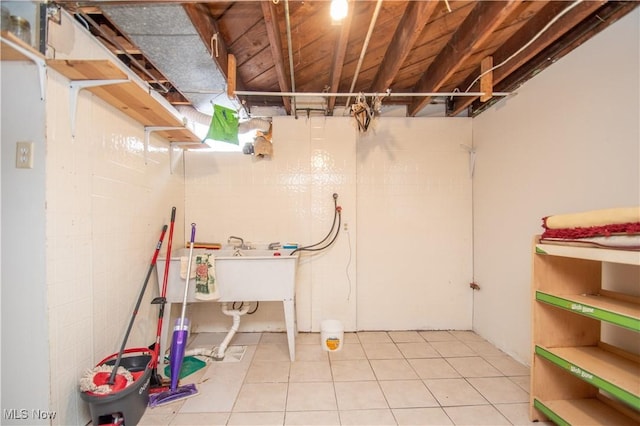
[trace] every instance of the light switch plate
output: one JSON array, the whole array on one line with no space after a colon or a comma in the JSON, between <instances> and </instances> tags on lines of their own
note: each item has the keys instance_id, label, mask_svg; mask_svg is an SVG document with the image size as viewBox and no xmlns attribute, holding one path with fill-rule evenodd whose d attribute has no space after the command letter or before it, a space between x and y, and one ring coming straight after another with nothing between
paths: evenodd
<instances>
[{"instance_id":1,"label":"light switch plate","mask_svg":"<svg viewBox=\"0 0 640 426\"><path fill-rule=\"evenodd\" d=\"M33 169L33 142L28 142L23 141L17 142L16 149L16 168L20 168Z\"/></svg>"}]
</instances>

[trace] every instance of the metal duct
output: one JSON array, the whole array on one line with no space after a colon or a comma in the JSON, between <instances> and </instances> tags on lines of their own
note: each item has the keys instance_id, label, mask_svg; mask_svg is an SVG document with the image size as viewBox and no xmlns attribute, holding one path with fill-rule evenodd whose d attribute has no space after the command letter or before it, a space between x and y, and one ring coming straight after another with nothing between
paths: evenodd
<instances>
[{"instance_id":1,"label":"metal duct","mask_svg":"<svg viewBox=\"0 0 640 426\"><path fill-rule=\"evenodd\" d=\"M144 54L192 104L196 109L205 113L212 113L212 102L239 110L239 103L226 97L226 79L202 42L194 26L181 5L177 4L110 5L105 3L101 8L106 16L141 49Z\"/></svg>"}]
</instances>

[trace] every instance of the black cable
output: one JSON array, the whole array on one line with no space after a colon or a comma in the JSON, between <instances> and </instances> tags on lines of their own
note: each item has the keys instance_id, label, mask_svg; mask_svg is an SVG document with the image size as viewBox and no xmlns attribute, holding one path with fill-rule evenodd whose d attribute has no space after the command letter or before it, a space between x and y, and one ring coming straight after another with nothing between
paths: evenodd
<instances>
[{"instance_id":1,"label":"black cable","mask_svg":"<svg viewBox=\"0 0 640 426\"><path fill-rule=\"evenodd\" d=\"M306 250L317 246L325 242L331 235L333 233L336 222L337 215L338 211L337 202L337 197L338 197L337 193L333 193L334 205L334 215L333 222L332 224L329 232L323 239L316 243L296 249L291 254L295 253L295 251L302 250Z\"/></svg>"},{"instance_id":2,"label":"black cable","mask_svg":"<svg viewBox=\"0 0 640 426\"><path fill-rule=\"evenodd\" d=\"M318 244L315 244L311 246L302 247L294 250L290 255L292 255L297 251L320 251L325 249L332 245L335 241L336 240L340 230L341 222L341 213L339 209L336 210L337 213L338 219L338 227L336 232L331 241L324 246L322 247L312 248L310 248L315 246ZM333 228L332 226L331 232L333 232Z\"/></svg>"},{"instance_id":3,"label":"black cable","mask_svg":"<svg viewBox=\"0 0 640 426\"><path fill-rule=\"evenodd\" d=\"M256 302L256 307L252 311L248 311L247 314L247 315L251 315L255 313L258 310L259 306L259 301Z\"/></svg>"},{"instance_id":4,"label":"black cable","mask_svg":"<svg viewBox=\"0 0 640 426\"><path fill-rule=\"evenodd\" d=\"M338 194L334 192L333 196L334 202L334 216L332 225L329 232L323 239L316 243L306 246L297 248L293 250L290 254L291 255L299 251L317 251L322 250L330 246L335 240L339 232L340 228L340 220L337 230L336 234L333 238L330 243L320 248L313 248L319 245L324 243L334 232L337 218L341 217L341 209L337 206L337 202Z\"/></svg>"}]
</instances>

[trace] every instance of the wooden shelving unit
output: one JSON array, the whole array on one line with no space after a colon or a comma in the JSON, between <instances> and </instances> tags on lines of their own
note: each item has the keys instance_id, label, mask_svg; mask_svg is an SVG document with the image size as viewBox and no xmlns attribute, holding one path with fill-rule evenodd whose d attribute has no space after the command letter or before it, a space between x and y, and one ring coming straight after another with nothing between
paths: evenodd
<instances>
[{"instance_id":1,"label":"wooden shelving unit","mask_svg":"<svg viewBox=\"0 0 640 426\"><path fill-rule=\"evenodd\" d=\"M158 95L129 79L128 75L109 60L65 60L47 59L40 53L8 31L1 31L0 36L0 61L31 61L39 66L42 94L44 100L44 90L45 68L51 68L68 78L72 82L89 91L143 125L146 129L154 131L172 144L184 149L203 148L207 147L191 130L187 129L181 119L169 111L166 101Z\"/></svg>"},{"instance_id":2,"label":"wooden shelving unit","mask_svg":"<svg viewBox=\"0 0 640 426\"><path fill-rule=\"evenodd\" d=\"M31 61L35 57L40 58L44 61L44 56L35 49L20 39L12 33L7 31L1 31L2 42L0 45L0 60L5 61ZM18 48L15 47L17 44Z\"/></svg>"},{"instance_id":3,"label":"wooden shelving unit","mask_svg":"<svg viewBox=\"0 0 640 426\"><path fill-rule=\"evenodd\" d=\"M109 60L53 60L47 60L47 65L69 79L72 82L99 82L100 84L88 86L86 89L140 123L147 128L163 128L156 133L169 141L177 143L191 142L194 144L182 145L187 148L198 147L202 145L200 139L188 129L184 127L184 123L167 109L158 95L144 89L141 85L129 80L127 74ZM116 81L127 80L123 82L116 82L109 84L110 80Z\"/></svg>"},{"instance_id":4,"label":"wooden shelving unit","mask_svg":"<svg viewBox=\"0 0 640 426\"><path fill-rule=\"evenodd\" d=\"M38 69L41 99L44 100L45 96L46 63L43 55L31 46L20 39L12 33L7 31L0 31L0 61L29 61L34 63Z\"/></svg>"},{"instance_id":5,"label":"wooden shelving unit","mask_svg":"<svg viewBox=\"0 0 640 426\"><path fill-rule=\"evenodd\" d=\"M560 425L605 424L640 425L640 356L600 341L602 321L635 332L634 338L640 349L640 297L605 290L601 288L603 262L620 263L640 267L640 252L543 244L535 237L533 253L533 305L532 309L533 345L530 416L532 421L549 419Z\"/></svg>"}]
</instances>

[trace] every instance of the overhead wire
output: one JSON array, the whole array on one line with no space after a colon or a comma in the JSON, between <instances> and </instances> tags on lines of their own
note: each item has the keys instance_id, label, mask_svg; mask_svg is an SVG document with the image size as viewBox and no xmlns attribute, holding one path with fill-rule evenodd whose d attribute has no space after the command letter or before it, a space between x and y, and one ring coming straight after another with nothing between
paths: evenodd
<instances>
[{"instance_id":1,"label":"overhead wire","mask_svg":"<svg viewBox=\"0 0 640 426\"><path fill-rule=\"evenodd\" d=\"M580 4L585 0L577 0L559 13L548 23L531 39L526 43L519 49L507 58L500 63L496 65L482 73L475 79L472 82L465 91L465 93L469 91L477 81L487 74L501 67L514 58L527 48L534 42L556 22L563 16Z\"/></svg>"}]
</instances>

